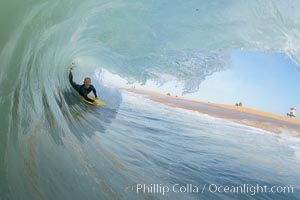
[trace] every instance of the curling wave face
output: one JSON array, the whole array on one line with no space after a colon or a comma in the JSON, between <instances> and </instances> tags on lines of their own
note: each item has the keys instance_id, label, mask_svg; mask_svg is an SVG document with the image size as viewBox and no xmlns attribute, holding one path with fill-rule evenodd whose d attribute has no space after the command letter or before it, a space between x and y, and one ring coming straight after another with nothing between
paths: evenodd
<instances>
[{"instance_id":1,"label":"curling wave face","mask_svg":"<svg viewBox=\"0 0 300 200\"><path fill-rule=\"evenodd\" d=\"M75 58L92 57L95 63L128 80L144 82L149 79L153 79L164 82L165 73L171 78L185 83L184 92L191 92L196 90L201 82L207 76L226 67L229 61L227 51L235 50L279 51L285 53L298 64L299 56L299 28L298 23L300 15L297 11L300 5L293 0L282 2L263 0L247 2L235 0L226 1L226 5L218 1L200 2L195 1L185 2L177 1L170 3L166 1L58 1L50 1L36 2L27 0L23 3L10 3L2 2L1 8L4 14L12 23L2 21L4 32L1 41L1 66L5 73L1 73L1 82L6 85L14 85L19 74L30 74L30 79L47 84L52 81L67 88L64 70ZM10 72L13 74L9 78L4 75Z\"/></svg>"}]
</instances>

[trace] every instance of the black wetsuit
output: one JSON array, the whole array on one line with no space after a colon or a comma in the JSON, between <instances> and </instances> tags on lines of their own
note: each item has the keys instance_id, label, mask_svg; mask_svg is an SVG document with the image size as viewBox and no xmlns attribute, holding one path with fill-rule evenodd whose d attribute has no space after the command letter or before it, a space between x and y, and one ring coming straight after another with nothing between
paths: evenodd
<instances>
[{"instance_id":1,"label":"black wetsuit","mask_svg":"<svg viewBox=\"0 0 300 200\"><path fill-rule=\"evenodd\" d=\"M88 95L92 90L95 96L96 97L97 97L96 90L92 84L90 84L89 88L86 89L84 86L84 84L80 85L74 82L73 80L73 76L71 71L70 70L69 76L69 80L73 88L85 99L90 102L94 102L94 100L89 98L87 95Z\"/></svg>"}]
</instances>

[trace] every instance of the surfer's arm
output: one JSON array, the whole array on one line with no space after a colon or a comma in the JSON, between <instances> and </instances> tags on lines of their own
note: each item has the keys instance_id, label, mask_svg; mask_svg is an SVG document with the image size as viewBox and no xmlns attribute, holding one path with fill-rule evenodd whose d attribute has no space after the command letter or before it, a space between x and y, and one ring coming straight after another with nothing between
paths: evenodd
<instances>
[{"instance_id":1,"label":"surfer's arm","mask_svg":"<svg viewBox=\"0 0 300 200\"><path fill-rule=\"evenodd\" d=\"M71 70L70 68L69 75L69 81L72 85L73 83L73 75Z\"/></svg>"},{"instance_id":2,"label":"surfer's arm","mask_svg":"<svg viewBox=\"0 0 300 200\"><path fill-rule=\"evenodd\" d=\"M95 90L94 86L92 86L92 90L94 94L95 97L97 98L96 88Z\"/></svg>"},{"instance_id":3,"label":"surfer's arm","mask_svg":"<svg viewBox=\"0 0 300 200\"><path fill-rule=\"evenodd\" d=\"M71 69L72 71L72 67L69 72L69 81L72 86L75 90L79 91L80 85L76 84L73 80L73 75Z\"/></svg>"}]
</instances>

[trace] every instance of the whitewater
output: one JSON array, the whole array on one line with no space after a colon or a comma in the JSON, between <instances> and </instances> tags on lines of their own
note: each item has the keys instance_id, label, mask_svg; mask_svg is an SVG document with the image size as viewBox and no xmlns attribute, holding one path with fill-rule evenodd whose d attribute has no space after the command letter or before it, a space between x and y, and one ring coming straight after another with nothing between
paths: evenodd
<instances>
[{"instance_id":1,"label":"whitewater","mask_svg":"<svg viewBox=\"0 0 300 200\"><path fill-rule=\"evenodd\" d=\"M284 137L194 112L170 107L147 100L140 95L123 91L110 82L103 71L116 75L130 83L144 84L149 80L162 84L171 80L184 84L183 93L195 92L206 77L216 72L228 69L230 62L229 51L236 50L279 52L286 54L296 65L300 67L300 3L296 1L262 0L249 1L239 0L213 1L117 0L110 1L102 0L45 0L41 1L31 0L2 0L0 4L0 150L0 199L181 199L299 199L300 181L300 141L294 138ZM249 193L238 194L202 191L204 185L211 184L234 186L246 184L253 185L283 186L293 185L294 193L259 193L254 196ZM105 108L94 107L83 103L68 81L68 70L74 65L74 80L79 83L86 76L90 76L102 100L108 104ZM165 194L150 192L137 192L137 184L160 184L171 188L174 184L199 186L199 192L169 192Z\"/></svg>"}]
</instances>

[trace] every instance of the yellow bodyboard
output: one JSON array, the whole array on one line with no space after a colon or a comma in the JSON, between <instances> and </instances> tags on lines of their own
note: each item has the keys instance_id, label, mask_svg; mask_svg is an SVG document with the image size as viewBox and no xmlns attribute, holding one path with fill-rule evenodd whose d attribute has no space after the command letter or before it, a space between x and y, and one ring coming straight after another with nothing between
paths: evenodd
<instances>
[{"instance_id":1,"label":"yellow bodyboard","mask_svg":"<svg viewBox=\"0 0 300 200\"><path fill-rule=\"evenodd\" d=\"M94 106L101 106L102 107L107 105L103 102L103 101L98 98L90 98L93 99L95 101L96 101L97 104ZM82 100L86 103L93 105L94 104L88 101L84 98L81 96Z\"/></svg>"}]
</instances>

